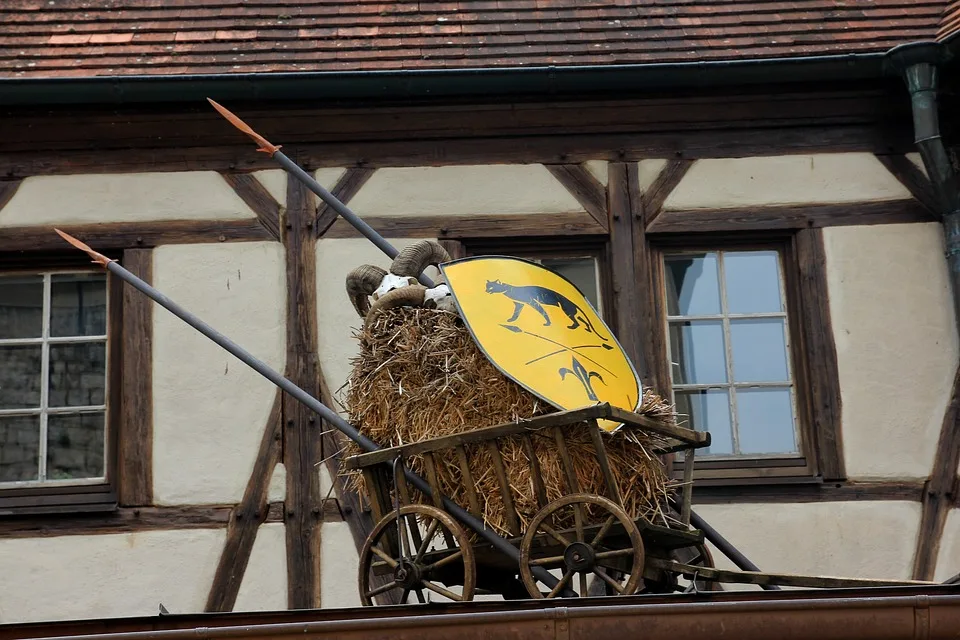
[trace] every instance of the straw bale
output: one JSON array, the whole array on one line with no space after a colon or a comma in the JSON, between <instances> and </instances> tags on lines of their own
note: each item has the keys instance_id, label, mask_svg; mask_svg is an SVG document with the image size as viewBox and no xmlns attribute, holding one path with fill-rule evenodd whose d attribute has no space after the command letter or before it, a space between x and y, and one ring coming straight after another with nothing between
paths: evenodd
<instances>
[{"instance_id":1,"label":"straw bale","mask_svg":"<svg viewBox=\"0 0 960 640\"><path fill-rule=\"evenodd\" d=\"M344 403L352 421L367 436L385 448L533 417L557 411L503 375L481 352L456 312L404 307L386 311L356 335L361 351L351 362L353 369L346 386ZM669 519L665 505L668 492L674 489L659 458L648 453L658 441L647 433L624 427L614 434L604 435L604 444L626 511L634 518L642 517L666 525ZM488 448L470 444L465 448L485 523L500 533L507 534L504 505ZM498 440L521 525L524 529L537 511L530 464L518 436ZM575 424L564 431L581 492L605 495L603 478L588 431ZM531 433L549 501L570 493L551 430ZM438 455L438 480L445 495L464 508L470 508L460 468L455 455ZM675 420L671 405L647 390L640 413L671 423ZM421 457L405 460L417 473L425 474ZM356 487L363 489L362 475L351 474ZM354 444L346 447L347 456L360 452ZM414 491L413 500L423 502L422 496Z\"/></svg>"}]
</instances>

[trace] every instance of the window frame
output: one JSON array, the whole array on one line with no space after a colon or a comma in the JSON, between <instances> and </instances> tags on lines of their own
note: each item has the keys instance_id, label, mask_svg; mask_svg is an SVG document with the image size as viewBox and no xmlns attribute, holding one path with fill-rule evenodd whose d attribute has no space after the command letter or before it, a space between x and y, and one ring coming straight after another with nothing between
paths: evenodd
<instances>
[{"instance_id":1,"label":"window frame","mask_svg":"<svg viewBox=\"0 0 960 640\"><path fill-rule=\"evenodd\" d=\"M795 397L798 444L798 454L786 455L767 454L716 459L696 457L694 478L699 487L757 484L802 483L822 483L822 468L842 468L839 437L827 444L819 433L825 428L840 431L840 424L825 425L816 412L811 384L810 328L805 321L805 306L827 304L827 300L805 300L801 280L810 275L811 267L806 253L798 250L798 230L781 230L768 232L669 234L648 236L651 263L654 273L652 294L661 300L662 313L657 319L656 331L663 332L664 351L658 355L665 372L662 394L666 399L674 397L667 334L666 295L664 269L664 255L672 252L702 251L776 250L779 254L783 276L787 323L790 339L790 367ZM671 464L671 476L682 478L682 461L674 459ZM830 464L823 464L827 456L833 460Z\"/></svg>"},{"instance_id":2,"label":"window frame","mask_svg":"<svg viewBox=\"0 0 960 640\"><path fill-rule=\"evenodd\" d=\"M107 373L105 406L105 447L104 454L105 476L103 480L81 480L29 485L0 486L0 517L23 515L39 515L51 513L97 512L116 510L118 506L119 464L119 439L121 435L122 360L122 282L107 272L107 312L106 355ZM60 252L12 253L5 255L0 252L0 274L35 274L39 272L98 272L84 256ZM105 252L108 258L120 260L122 252Z\"/></svg>"}]
</instances>

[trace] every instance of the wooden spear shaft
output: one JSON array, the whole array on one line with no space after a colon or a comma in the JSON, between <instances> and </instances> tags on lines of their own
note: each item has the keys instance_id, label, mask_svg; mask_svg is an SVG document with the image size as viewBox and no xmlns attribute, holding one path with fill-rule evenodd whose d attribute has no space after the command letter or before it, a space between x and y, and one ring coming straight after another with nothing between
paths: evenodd
<instances>
[{"instance_id":1,"label":"wooden spear shaft","mask_svg":"<svg viewBox=\"0 0 960 640\"><path fill-rule=\"evenodd\" d=\"M87 253L94 262L147 296L236 357L316 413L368 452L376 451L381 448L331 409L247 351L116 262L97 252L81 241L59 230L54 229L62 238L76 248ZM519 550L486 526L481 520L475 517L445 496L441 496L444 508L464 524L475 531L492 545L519 564ZM404 476L428 497L432 496L432 491L428 482L404 466ZM542 567L532 567L535 576L552 589L558 584L559 580Z\"/></svg>"},{"instance_id":2,"label":"wooden spear shaft","mask_svg":"<svg viewBox=\"0 0 960 640\"><path fill-rule=\"evenodd\" d=\"M289 173L298 179L381 250L391 259L397 256L398 250L317 181L280 150L281 146L272 144L233 113L208 97L211 105L229 122L239 130L253 139L259 146L257 151L266 153L272 157ZM421 284L431 288L435 286L430 278L421 273L417 277Z\"/></svg>"}]
</instances>

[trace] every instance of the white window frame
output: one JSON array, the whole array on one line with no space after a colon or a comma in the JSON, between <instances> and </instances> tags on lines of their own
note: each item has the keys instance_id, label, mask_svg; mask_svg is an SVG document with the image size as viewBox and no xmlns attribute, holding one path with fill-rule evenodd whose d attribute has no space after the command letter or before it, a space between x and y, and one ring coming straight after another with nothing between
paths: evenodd
<instances>
[{"instance_id":1,"label":"white window frame","mask_svg":"<svg viewBox=\"0 0 960 640\"><path fill-rule=\"evenodd\" d=\"M0 409L0 417L27 416L40 416L38 480L0 481L0 488L63 486L104 484L109 474L109 425L107 404L109 395L110 344L108 338L110 330L110 307L109 285L104 281L107 308L105 324L106 331L103 335L60 337L50 337L51 293L52 275L85 275L97 272L75 269L71 270L40 270L3 272L0 276L42 276L43 288L42 335L38 338L0 339L0 347L41 345L41 395L39 408L23 409ZM48 415L80 415L100 412L104 417L103 442L103 475L89 478L47 479L48 437ZM104 404L98 405L61 407L48 407L49 385L49 345L70 344L104 343L106 351L106 367L104 385Z\"/></svg>"},{"instance_id":2,"label":"white window frame","mask_svg":"<svg viewBox=\"0 0 960 640\"><path fill-rule=\"evenodd\" d=\"M678 383L674 381L674 367L679 366L670 359L670 376L673 402L676 407L676 393L680 391L725 390L728 395L733 453L698 453L697 457L710 460L727 460L804 457L804 445L800 422L786 289L783 252L775 248L759 249L724 248L704 250L663 250L664 269L669 258L686 255L697 256L714 253L717 257L717 272L720 302L720 313L700 315L666 315L666 336L668 356L673 353L670 328L672 324L691 321L721 321L724 344L726 375L726 383ZM738 389L758 389L763 388L786 389L790 391L791 417L794 435L795 450L790 452L754 453L741 453L739 445L739 415L737 410L736 393ZM788 385L784 381L766 382L734 382L732 343L730 332L730 320L766 319L777 318L783 321L787 375ZM777 273L781 307L782 311L741 314L727 314L727 294L724 261L724 255L728 253L747 253L774 252L777 257ZM670 285L664 277L664 288ZM665 289L662 295L670 295Z\"/></svg>"}]
</instances>

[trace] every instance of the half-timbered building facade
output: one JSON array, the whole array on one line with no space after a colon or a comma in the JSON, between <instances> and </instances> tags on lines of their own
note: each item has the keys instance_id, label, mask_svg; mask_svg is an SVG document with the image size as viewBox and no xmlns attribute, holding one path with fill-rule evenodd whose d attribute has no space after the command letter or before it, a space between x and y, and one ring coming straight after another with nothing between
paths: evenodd
<instances>
[{"instance_id":1,"label":"half-timbered building facade","mask_svg":"<svg viewBox=\"0 0 960 640\"><path fill-rule=\"evenodd\" d=\"M390 264L374 246L222 119L205 100L213 97L251 124L399 248L421 238L439 239L453 256L506 253L542 261L577 283L617 334L644 381L714 440L696 467L695 510L765 571L943 581L960 572L960 387L953 236L960 213L957 178L957 2L612 2L374 2L213 0L161 3L14 0L0 11L0 623L154 614L159 604L176 613L357 606L357 552L371 526L370 514L338 477L340 441L322 421L239 361L139 293L103 274L52 231L59 227L113 258L332 407L343 394L359 322L344 291L344 277L357 264ZM933 94L940 108L923 112L923 98Z\"/></svg>"}]
</instances>

